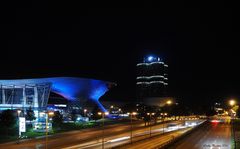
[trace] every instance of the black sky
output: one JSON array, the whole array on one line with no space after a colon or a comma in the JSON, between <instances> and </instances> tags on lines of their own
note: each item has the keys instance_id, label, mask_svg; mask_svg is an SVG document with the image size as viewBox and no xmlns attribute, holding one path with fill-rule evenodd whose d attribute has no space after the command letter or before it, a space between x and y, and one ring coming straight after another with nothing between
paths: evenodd
<instances>
[{"instance_id":1,"label":"black sky","mask_svg":"<svg viewBox=\"0 0 240 149\"><path fill-rule=\"evenodd\" d=\"M1 33L2 39L0 42L1 48L0 79L35 77L64 76L72 76L87 77L113 81L118 83L118 87L113 90L109 97L119 100L133 99L135 94L135 66L137 62L141 62L144 56L150 54L160 55L169 65L169 96L175 96L185 102L200 103L209 103L215 100L231 97L238 97L240 88L239 81L240 72L239 70L238 37L234 27L236 16L233 16L234 12L223 0L208 7L200 7L205 5L181 3L170 4L166 7L154 8L155 4L150 2L141 3L141 4L134 3L130 5L143 8L122 8L127 4L114 4L114 6L107 8L94 8L92 4L87 4L67 2L34 2L28 3L23 1L16 3L11 3L11 9L2 10ZM93 5L96 6L104 6L103 2Z\"/></svg>"}]
</instances>

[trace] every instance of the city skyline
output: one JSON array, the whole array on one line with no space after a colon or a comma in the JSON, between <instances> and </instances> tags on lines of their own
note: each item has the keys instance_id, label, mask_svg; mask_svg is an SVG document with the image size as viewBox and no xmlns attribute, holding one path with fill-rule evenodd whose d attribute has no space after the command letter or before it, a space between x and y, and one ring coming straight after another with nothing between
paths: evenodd
<instances>
[{"instance_id":1,"label":"city skyline","mask_svg":"<svg viewBox=\"0 0 240 149\"><path fill-rule=\"evenodd\" d=\"M0 56L0 148L17 149L34 148L57 149L106 149L110 148L123 149L149 149L158 148L181 149L194 148L198 149L207 148L235 149L240 148L240 105L239 60L238 29L236 23L236 14L227 1L208 2L196 1L149 1L69 1L4 1L1 11Z\"/></svg>"},{"instance_id":2,"label":"city skyline","mask_svg":"<svg viewBox=\"0 0 240 149\"><path fill-rule=\"evenodd\" d=\"M219 100L232 97L239 97L240 84L237 82L239 74L238 68L237 53L235 49L235 36L232 32L232 13L226 9L208 9L204 11L199 8L194 9L188 8L182 11L177 11L180 9L170 9L167 11L160 11L156 8L137 9L131 9L127 8L123 10L107 8L103 10L90 8L89 9L73 10L70 9L62 10L58 7L54 7L50 4L48 8L33 3L32 8L25 4L23 7L25 11L17 11L21 9L16 6L16 10L9 14L9 17L5 18L6 23L1 24L5 29L2 35L4 39L1 46L3 50L3 56L1 65L2 71L0 77L2 79L11 79L35 77L60 77L64 76L77 77L87 77L116 82L118 84L117 88L110 93L111 98L121 98L126 101L135 98L135 85L136 71L135 67L137 63L142 61L142 57L153 54L157 55L165 60L169 66L169 94L178 98L185 102L200 103L211 103L215 100ZM33 18L32 22L27 18ZM214 16L214 20L210 19Z\"/></svg>"}]
</instances>

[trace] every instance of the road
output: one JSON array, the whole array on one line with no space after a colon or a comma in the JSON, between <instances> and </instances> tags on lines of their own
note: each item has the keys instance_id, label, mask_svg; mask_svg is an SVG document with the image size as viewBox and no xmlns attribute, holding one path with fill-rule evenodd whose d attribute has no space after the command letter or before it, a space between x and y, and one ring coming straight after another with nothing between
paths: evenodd
<instances>
[{"instance_id":1,"label":"road","mask_svg":"<svg viewBox=\"0 0 240 149\"><path fill-rule=\"evenodd\" d=\"M152 133L150 138L150 128L145 128L137 130L133 132L133 145L130 144L130 136L129 132L127 133L123 133L119 135L108 137L105 138L104 148L113 148L115 147L123 149L127 148L129 149L134 148L132 149L147 148L156 147L156 146L166 142L182 134L196 125L187 125L185 126L181 123L175 123L176 125L167 128L165 124L164 126L165 128L163 129L163 125L159 125L151 127L151 131ZM91 142L86 142L86 143L73 146L65 148L66 149L74 149L78 148L85 149L100 149L102 148L102 144L101 140L97 141L96 140ZM157 137L160 136L161 140L160 141L155 139L155 137L159 138ZM152 142L154 139L155 141L154 143L148 143L149 139ZM200 121L188 121L191 123L195 123ZM118 147L119 145L123 145L125 144L129 144L124 146ZM164 136L159 134L163 134L163 130L164 130ZM144 145L143 141L144 142L146 143Z\"/></svg>"},{"instance_id":2,"label":"road","mask_svg":"<svg viewBox=\"0 0 240 149\"><path fill-rule=\"evenodd\" d=\"M175 131L168 133L167 133L164 135L162 135L158 137L154 137L150 139L148 139L138 142L131 144L126 145L124 146L118 147L115 149L143 149L141 148L148 149L154 149L163 144L166 143L174 138L179 136L191 129L190 127L188 128L187 128Z\"/></svg>"},{"instance_id":3,"label":"road","mask_svg":"<svg viewBox=\"0 0 240 149\"><path fill-rule=\"evenodd\" d=\"M231 126L230 124L222 123L209 123L198 129L182 140L178 143L168 149L230 149L231 147Z\"/></svg>"},{"instance_id":4,"label":"road","mask_svg":"<svg viewBox=\"0 0 240 149\"><path fill-rule=\"evenodd\" d=\"M88 143L88 145L97 141L98 143L101 142L102 136L102 129L100 128L93 128L91 129L85 129L85 130L69 132L60 134L50 137L48 137L48 148L50 149L54 148L55 149L60 149L77 145L81 145L85 143ZM14 143L16 142L10 143L0 144L0 148L6 148L6 145L8 149L26 149L45 148L45 139L44 137L41 139L34 139L22 142L19 144ZM108 141L107 137L111 140L116 139L116 137L126 136L127 133L129 137L130 129L130 125L128 124L119 124L117 125L107 126L105 130L105 133L106 141ZM134 132L141 133L148 133L149 127L144 127L144 123L137 123L133 126L135 130ZM161 124L154 126L153 129L158 128L166 127L166 124Z\"/></svg>"}]
</instances>

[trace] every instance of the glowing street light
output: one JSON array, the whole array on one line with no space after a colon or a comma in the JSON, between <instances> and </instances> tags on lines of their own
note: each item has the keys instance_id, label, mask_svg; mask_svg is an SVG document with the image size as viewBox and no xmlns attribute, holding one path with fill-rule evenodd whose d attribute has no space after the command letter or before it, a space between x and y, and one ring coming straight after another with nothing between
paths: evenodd
<instances>
[{"instance_id":1,"label":"glowing street light","mask_svg":"<svg viewBox=\"0 0 240 149\"><path fill-rule=\"evenodd\" d=\"M86 115L87 109L84 109L84 117L86 117Z\"/></svg>"},{"instance_id":2,"label":"glowing street light","mask_svg":"<svg viewBox=\"0 0 240 149\"><path fill-rule=\"evenodd\" d=\"M166 104L171 105L172 103L171 99L170 101L169 99L166 103Z\"/></svg>"},{"instance_id":3,"label":"glowing street light","mask_svg":"<svg viewBox=\"0 0 240 149\"><path fill-rule=\"evenodd\" d=\"M18 116L19 118L21 111L21 110L17 110Z\"/></svg>"},{"instance_id":4,"label":"glowing street light","mask_svg":"<svg viewBox=\"0 0 240 149\"><path fill-rule=\"evenodd\" d=\"M229 99L229 104L230 106L234 106L236 103L237 102L233 99L231 99L230 101Z\"/></svg>"},{"instance_id":5,"label":"glowing street light","mask_svg":"<svg viewBox=\"0 0 240 149\"><path fill-rule=\"evenodd\" d=\"M102 133L102 149L104 149L104 120L105 116L109 115L109 112L98 112L98 115L102 115L103 122L102 125L102 130L103 128Z\"/></svg>"},{"instance_id":6,"label":"glowing street light","mask_svg":"<svg viewBox=\"0 0 240 149\"><path fill-rule=\"evenodd\" d=\"M50 116L53 116L54 114L54 112L48 112L49 117Z\"/></svg>"}]
</instances>

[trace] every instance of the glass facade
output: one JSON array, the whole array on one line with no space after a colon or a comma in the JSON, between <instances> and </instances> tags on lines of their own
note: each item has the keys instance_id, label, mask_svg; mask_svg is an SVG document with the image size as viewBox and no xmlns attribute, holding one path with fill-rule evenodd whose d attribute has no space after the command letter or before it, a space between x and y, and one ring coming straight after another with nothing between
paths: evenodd
<instances>
[{"instance_id":1,"label":"glass facade","mask_svg":"<svg viewBox=\"0 0 240 149\"><path fill-rule=\"evenodd\" d=\"M30 107L34 109L41 109L47 106L48 98L50 92L51 86L51 84L49 83L46 83L42 84L33 84L15 85L5 85L1 84L0 89L0 107L1 109L5 109L12 108L10 109L24 108L28 108Z\"/></svg>"},{"instance_id":2,"label":"glass facade","mask_svg":"<svg viewBox=\"0 0 240 149\"><path fill-rule=\"evenodd\" d=\"M12 80L0 80L0 110L12 108L10 109L25 109L30 107L37 110L46 109L50 92L56 93L61 96L70 101L76 101L76 103L80 104L87 101L90 101L99 106L102 111L107 111L100 102L99 98L112 87L115 86L115 83L99 80L71 77L55 77L51 78L26 79Z\"/></svg>"}]
</instances>

